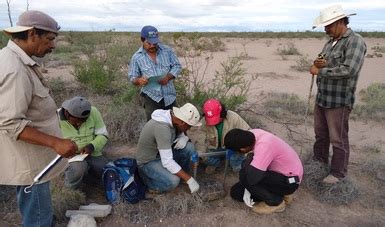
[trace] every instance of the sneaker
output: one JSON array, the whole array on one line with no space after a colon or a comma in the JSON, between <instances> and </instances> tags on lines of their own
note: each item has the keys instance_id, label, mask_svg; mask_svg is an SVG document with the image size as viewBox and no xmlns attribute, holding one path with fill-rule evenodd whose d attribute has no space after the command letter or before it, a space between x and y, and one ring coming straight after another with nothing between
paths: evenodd
<instances>
[{"instance_id":1,"label":"sneaker","mask_svg":"<svg viewBox=\"0 0 385 227\"><path fill-rule=\"evenodd\" d=\"M334 184L338 183L341 179L338 178L330 174L321 181L325 184Z\"/></svg>"},{"instance_id":2,"label":"sneaker","mask_svg":"<svg viewBox=\"0 0 385 227\"><path fill-rule=\"evenodd\" d=\"M211 174L215 173L215 172L217 168L218 167L212 166L207 166L205 169L205 173L207 174Z\"/></svg>"},{"instance_id":3,"label":"sneaker","mask_svg":"<svg viewBox=\"0 0 385 227\"><path fill-rule=\"evenodd\" d=\"M286 205L290 205L292 202L294 198L293 194L288 194L290 195L285 195L283 198Z\"/></svg>"},{"instance_id":4,"label":"sneaker","mask_svg":"<svg viewBox=\"0 0 385 227\"><path fill-rule=\"evenodd\" d=\"M283 212L285 209L285 201L282 201L279 205L275 206L270 206L265 203L266 202L261 202L259 203L251 209L256 213L261 214L267 214Z\"/></svg>"}]
</instances>

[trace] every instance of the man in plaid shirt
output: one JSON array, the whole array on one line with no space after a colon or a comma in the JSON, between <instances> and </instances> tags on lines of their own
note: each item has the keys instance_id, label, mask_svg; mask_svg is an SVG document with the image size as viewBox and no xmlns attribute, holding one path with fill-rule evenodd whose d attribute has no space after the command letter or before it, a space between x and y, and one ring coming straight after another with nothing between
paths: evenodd
<instances>
[{"instance_id":1,"label":"man in plaid shirt","mask_svg":"<svg viewBox=\"0 0 385 227\"><path fill-rule=\"evenodd\" d=\"M356 14L345 14L340 5L335 5L322 10L319 16L315 19L313 28L324 25L326 34L330 36L330 40L325 45L320 55L314 62L310 69L310 73L317 76L317 85L318 87L314 112L314 127L316 140L314 146L314 159L328 164L330 142L332 145L333 151L330 174L323 181L323 183L330 184L334 184L343 179L346 175L349 156L349 140L348 136L349 124L348 126L349 115L354 105L356 87L360 71L363 64L366 51L366 45L362 37L347 27L350 16Z\"/></svg>"}]
</instances>

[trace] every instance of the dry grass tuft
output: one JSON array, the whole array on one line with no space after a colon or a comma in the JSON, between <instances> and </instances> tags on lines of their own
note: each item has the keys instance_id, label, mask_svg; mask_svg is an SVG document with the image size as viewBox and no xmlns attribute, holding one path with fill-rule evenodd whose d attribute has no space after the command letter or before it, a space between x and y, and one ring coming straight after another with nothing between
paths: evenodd
<instances>
[{"instance_id":1,"label":"dry grass tuft","mask_svg":"<svg viewBox=\"0 0 385 227\"><path fill-rule=\"evenodd\" d=\"M384 160L380 159L373 159L365 162L362 166L362 172L363 172L369 175L369 176L377 181L381 184L385 186L385 167Z\"/></svg>"},{"instance_id":2,"label":"dry grass tuft","mask_svg":"<svg viewBox=\"0 0 385 227\"><path fill-rule=\"evenodd\" d=\"M347 204L351 202L359 196L359 189L357 185L351 178L347 177L343 180L333 185L327 185L322 183L322 179L327 176L329 172L329 168L324 164L320 162L310 159L305 163L304 168L304 180L302 183L305 187L311 191L319 201L329 203L334 205Z\"/></svg>"},{"instance_id":3,"label":"dry grass tuft","mask_svg":"<svg viewBox=\"0 0 385 227\"><path fill-rule=\"evenodd\" d=\"M144 224L156 221L165 219L171 217L176 217L181 215L192 214L190 213L199 214L205 212L207 209L207 205L203 201L198 195L192 195L188 193L168 193L162 194L156 196L152 199L143 200L137 204L130 204L122 202L117 204L113 208L113 213L114 221L109 220L111 224L118 223L122 224L122 220L125 224L131 223L140 224Z\"/></svg>"},{"instance_id":4,"label":"dry grass tuft","mask_svg":"<svg viewBox=\"0 0 385 227\"><path fill-rule=\"evenodd\" d=\"M310 157L304 164L304 179L302 183L303 186L308 189L312 191L317 191L321 182L323 178L327 176L329 171L328 167L324 164L320 162L312 160Z\"/></svg>"},{"instance_id":5,"label":"dry grass tuft","mask_svg":"<svg viewBox=\"0 0 385 227\"><path fill-rule=\"evenodd\" d=\"M58 178L51 182L52 205L53 205L54 214L59 222L66 220L66 218L65 214L67 210L76 210L78 209L80 205L82 205L86 204L86 197L84 193L78 190L74 190L67 188L63 186L63 180L60 182Z\"/></svg>"},{"instance_id":6,"label":"dry grass tuft","mask_svg":"<svg viewBox=\"0 0 385 227\"><path fill-rule=\"evenodd\" d=\"M321 202L325 202L336 205L344 204L348 204L356 199L360 194L359 189L357 185L352 179L347 177L343 180L335 184L330 186L322 184L320 188L319 189L320 192L318 196Z\"/></svg>"}]
</instances>

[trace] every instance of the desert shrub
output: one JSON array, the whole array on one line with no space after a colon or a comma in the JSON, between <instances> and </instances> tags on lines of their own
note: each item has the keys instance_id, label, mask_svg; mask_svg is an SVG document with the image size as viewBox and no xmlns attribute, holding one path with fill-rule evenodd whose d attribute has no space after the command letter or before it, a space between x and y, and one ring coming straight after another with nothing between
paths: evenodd
<instances>
[{"instance_id":1,"label":"desert shrub","mask_svg":"<svg viewBox=\"0 0 385 227\"><path fill-rule=\"evenodd\" d=\"M144 110L139 104L139 100L133 100L132 96L130 102L125 101L131 98L124 96L120 99L115 98L113 104L109 106L106 113L105 112L104 121L107 127L111 141L115 142L126 143L136 143L139 137L142 128L146 122Z\"/></svg>"},{"instance_id":2,"label":"desert shrub","mask_svg":"<svg viewBox=\"0 0 385 227\"><path fill-rule=\"evenodd\" d=\"M52 202L54 213L59 222L64 221L66 218L65 214L67 210L76 210L78 209L80 205L84 205L86 202L86 197L84 193L78 190L74 190L67 188L63 186L63 181L64 181L62 177L58 178L57 178L51 182L51 186Z\"/></svg>"},{"instance_id":3,"label":"desert shrub","mask_svg":"<svg viewBox=\"0 0 385 227\"><path fill-rule=\"evenodd\" d=\"M117 39L112 39L108 41L110 42L98 44L100 49L97 52L87 53L85 59L77 61L74 65L74 75L76 80L82 84L84 88L88 89L95 93L102 94L113 94L119 91L123 85L127 83L127 80L122 84L122 80L127 78L126 72L126 68L128 60L137 47L129 41L125 42Z\"/></svg>"},{"instance_id":4,"label":"desert shrub","mask_svg":"<svg viewBox=\"0 0 385 227\"><path fill-rule=\"evenodd\" d=\"M194 42L199 39L193 36L193 38L177 35L175 41L177 53L183 57L184 65L185 66L177 80L175 80L175 85L177 92L177 99L179 103L190 102L200 107L207 98L216 98L220 100L230 109L236 109L236 107L246 102L247 94L249 90L250 82L246 77L246 72L239 56L229 57L226 61L221 63L221 68L215 72L214 79L209 83L206 78L206 70L212 58L212 52L195 46Z\"/></svg>"},{"instance_id":5,"label":"desert shrub","mask_svg":"<svg viewBox=\"0 0 385 227\"><path fill-rule=\"evenodd\" d=\"M278 55L300 55L300 53L296 46L295 48L295 46L294 43L289 43L285 44L282 48L277 48L277 51Z\"/></svg>"},{"instance_id":6,"label":"desert shrub","mask_svg":"<svg viewBox=\"0 0 385 227\"><path fill-rule=\"evenodd\" d=\"M361 95L361 99L363 103L364 104L357 104L353 110L353 114L357 115L357 116L380 121L385 119L385 84L383 83L373 83L365 89L362 90L358 93Z\"/></svg>"},{"instance_id":7,"label":"desert shrub","mask_svg":"<svg viewBox=\"0 0 385 227\"><path fill-rule=\"evenodd\" d=\"M90 59L77 62L74 67L74 73L75 79L79 82L84 85L84 87L96 93L107 93L112 87L113 82L116 76L113 71L105 68L104 65L104 60L100 58L96 57L91 57Z\"/></svg>"},{"instance_id":8,"label":"desert shrub","mask_svg":"<svg viewBox=\"0 0 385 227\"><path fill-rule=\"evenodd\" d=\"M184 102L190 102L195 104L200 107L207 98L216 98L226 105L227 109L237 109L237 107L243 104L247 101L247 96L251 82L245 78L246 74L246 71L243 67L242 63L238 57L229 57L226 61L221 63L221 69L215 72L214 78L210 83L204 80L204 74L198 74L195 67L187 64L187 68L183 72L184 74L176 81L176 85L178 100Z\"/></svg>"},{"instance_id":9,"label":"desert shrub","mask_svg":"<svg viewBox=\"0 0 385 227\"><path fill-rule=\"evenodd\" d=\"M296 61L296 65L290 67L298 71L302 72L309 71L310 68L312 64L312 60L308 58L307 54L306 56L300 56Z\"/></svg>"},{"instance_id":10,"label":"desert shrub","mask_svg":"<svg viewBox=\"0 0 385 227\"><path fill-rule=\"evenodd\" d=\"M198 56L199 53L204 52L213 52L224 51L225 49L225 45L219 38L215 37L203 37L200 35L192 35L186 36L179 33L178 33L173 36L175 45L177 50L178 56L186 56L190 55L191 57L191 52L194 52L194 56Z\"/></svg>"},{"instance_id":11,"label":"desert shrub","mask_svg":"<svg viewBox=\"0 0 385 227\"><path fill-rule=\"evenodd\" d=\"M289 114L298 115L303 115L305 111L306 107L306 105L305 101L301 100L296 94L280 93L271 92L267 96L266 100L264 101L263 105L267 114L272 117L280 118Z\"/></svg>"},{"instance_id":12,"label":"desert shrub","mask_svg":"<svg viewBox=\"0 0 385 227\"><path fill-rule=\"evenodd\" d=\"M378 45L374 46L371 48L374 52L385 53L385 46L381 46L377 44Z\"/></svg>"}]
</instances>

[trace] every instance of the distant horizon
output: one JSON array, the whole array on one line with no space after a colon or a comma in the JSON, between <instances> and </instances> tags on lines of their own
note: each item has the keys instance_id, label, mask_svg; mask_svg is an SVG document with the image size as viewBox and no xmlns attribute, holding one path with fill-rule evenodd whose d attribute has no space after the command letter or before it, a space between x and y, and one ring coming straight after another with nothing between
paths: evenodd
<instances>
[{"instance_id":1,"label":"distant horizon","mask_svg":"<svg viewBox=\"0 0 385 227\"><path fill-rule=\"evenodd\" d=\"M311 1L303 0L261 0L257 1L249 0L196 0L192 1L170 0L144 0L140 1L132 0L64 0L60 1L44 0L29 1L28 10L39 10L47 13L57 20L63 31L111 31L132 32L139 31L145 25L152 25L158 28L159 32L286 32L295 32L318 31L323 32L323 27L312 30L313 21L319 14L321 9L337 3L333 0L315 0ZM371 0L369 4L368 0L351 0L340 3L346 14L357 13L357 15L350 17L350 26L354 31L377 32L385 32L385 0ZM18 16L27 9L26 1L10 1L12 23L16 24ZM0 1L0 30L10 26L6 1Z\"/></svg>"}]
</instances>

